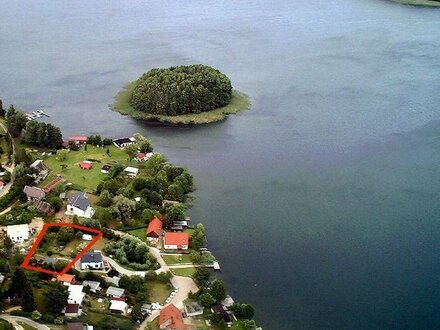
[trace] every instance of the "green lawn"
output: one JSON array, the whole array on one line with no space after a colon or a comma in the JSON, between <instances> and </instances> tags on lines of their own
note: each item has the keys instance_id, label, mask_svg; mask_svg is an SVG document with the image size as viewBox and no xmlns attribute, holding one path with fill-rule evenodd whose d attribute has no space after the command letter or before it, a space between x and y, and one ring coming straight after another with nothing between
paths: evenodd
<instances>
[{"instance_id":1,"label":"green lawn","mask_svg":"<svg viewBox=\"0 0 440 330\"><path fill-rule=\"evenodd\" d=\"M0 157L0 161L4 164L8 162L8 153L9 147L4 136L5 134L7 133L2 129L4 128L0 127L0 134L3 135L3 137L0 138L0 147L2 148L3 152Z\"/></svg>"},{"instance_id":2,"label":"green lawn","mask_svg":"<svg viewBox=\"0 0 440 330\"><path fill-rule=\"evenodd\" d=\"M176 255L162 255L163 258L165 262L169 265L173 265L185 263L192 263L191 259L189 254L180 254Z\"/></svg>"},{"instance_id":3,"label":"green lawn","mask_svg":"<svg viewBox=\"0 0 440 330\"><path fill-rule=\"evenodd\" d=\"M170 269L173 274L177 276L181 276L192 277L193 274L195 274L196 268L194 267L189 267L187 268L177 268L173 269L173 268Z\"/></svg>"},{"instance_id":4,"label":"green lawn","mask_svg":"<svg viewBox=\"0 0 440 330\"><path fill-rule=\"evenodd\" d=\"M95 311L105 312L109 312L108 311L109 304L107 299L103 298L103 300L102 302L98 302L98 300L94 298L90 300L91 305L91 309Z\"/></svg>"},{"instance_id":5,"label":"green lawn","mask_svg":"<svg viewBox=\"0 0 440 330\"><path fill-rule=\"evenodd\" d=\"M128 233L139 238L143 241L145 241L147 240L146 233L147 227L143 228L127 231L127 233Z\"/></svg>"},{"instance_id":6,"label":"green lawn","mask_svg":"<svg viewBox=\"0 0 440 330\"><path fill-rule=\"evenodd\" d=\"M167 284L157 281L149 281L147 285L148 291L148 298L150 302L155 302L164 303L166 299L167 299L172 291L172 287L171 284L167 283Z\"/></svg>"},{"instance_id":7,"label":"green lawn","mask_svg":"<svg viewBox=\"0 0 440 330\"><path fill-rule=\"evenodd\" d=\"M44 159L45 164L51 169L51 171L47 179L42 182L39 186L44 186L50 182L59 174L70 182L76 185L77 187L90 192L93 192L97 186L107 175L100 172L102 166L108 163L120 162L124 165L128 163L128 157L125 151L114 146L109 146L110 154L106 153L107 148L99 148L88 145L86 152L83 146L79 151L71 151L67 153L66 161L60 161L58 155L53 155ZM79 167L79 163L85 160L89 160L93 161L93 167L89 170L84 170ZM63 164L67 166L64 169L60 166Z\"/></svg>"},{"instance_id":8,"label":"green lawn","mask_svg":"<svg viewBox=\"0 0 440 330\"><path fill-rule=\"evenodd\" d=\"M101 313L90 311L90 310L84 313L83 313L80 319L84 323L91 325L98 326L98 325L104 328L118 328L122 330L130 330L134 328L134 325L131 319L120 316L112 315L108 313Z\"/></svg>"}]
</instances>

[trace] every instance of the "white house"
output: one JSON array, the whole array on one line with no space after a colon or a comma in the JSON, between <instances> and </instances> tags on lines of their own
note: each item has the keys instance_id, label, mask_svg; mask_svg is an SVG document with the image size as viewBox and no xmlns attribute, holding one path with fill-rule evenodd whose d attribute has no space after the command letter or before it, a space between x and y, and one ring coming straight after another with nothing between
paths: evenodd
<instances>
[{"instance_id":1,"label":"white house","mask_svg":"<svg viewBox=\"0 0 440 330\"><path fill-rule=\"evenodd\" d=\"M82 240L89 241L91 241L93 239L92 235L88 234L83 234L82 236Z\"/></svg>"},{"instance_id":2,"label":"white house","mask_svg":"<svg viewBox=\"0 0 440 330\"><path fill-rule=\"evenodd\" d=\"M188 233L178 232L166 232L164 235L164 249L171 250L187 250L189 246L189 235Z\"/></svg>"},{"instance_id":3,"label":"white house","mask_svg":"<svg viewBox=\"0 0 440 330\"><path fill-rule=\"evenodd\" d=\"M89 269L95 269L95 270L99 269L103 269L104 267L102 255L100 252L96 252L92 251L83 255L80 262L81 264L81 268L82 270Z\"/></svg>"},{"instance_id":4,"label":"white house","mask_svg":"<svg viewBox=\"0 0 440 330\"><path fill-rule=\"evenodd\" d=\"M109 308L112 313L116 313L125 314L127 310L128 305L127 304L125 301L115 300L111 300L110 308Z\"/></svg>"},{"instance_id":5,"label":"white house","mask_svg":"<svg viewBox=\"0 0 440 330\"><path fill-rule=\"evenodd\" d=\"M85 296L85 293L81 291L83 291L83 285L68 285L68 290L69 294L68 299L68 304L74 304L81 305L82 302Z\"/></svg>"},{"instance_id":6,"label":"white house","mask_svg":"<svg viewBox=\"0 0 440 330\"><path fill-rule=\"evenodd\" d=\"M120 298L122 297L124 293L124 289L115 287L108 287L107 292L106 290L106 295L113 298Z\"/></svg>"},{"instance_id":7,"label":"white house","mask_svg":"<svg viewBox=\"0 0 440 330\"><path fill-rule=\"evenodd\" d=\"M126 138L128 137L123 137L125 138L121 138L113 140L113 143L116 147L121 148L128 147L126 146L132 145L136 143L136 139L132 137Z\"/></svg>"},{"instance_id":8,"label":"white house","mask_svg":"<svg viewBox=\"0 0 440 330\"><path fill-rule=\"evenodd\" d=\"M15 243L21 243L29 238L29 228L28 224L22 224L18 225L10 225L6 227L7 231L7 236Z\"/></svg>"},{"instance_id":9,"label":"white house","mask_svg":"<svg viewBox=\"0 0 440 330\"><path fill-rule=\"evenodd\" d=\"M69 196L67 206L67 214L74 215L81 217L88 218L92 218L92 217L95 212L95 211L91 206L91 204L89 200L84 192L79 192Z\"/></svg>"},{"instance_id":10,"label":"white house","mask_svg":"<svg viewBox=\"0 0 440 330\"><path fill-rule=\"evenodd\" d=\"M139 169L134 167L129 167L131 166L124 168L124 172L129 176L134 177L138 175L139 171Z\"/></svg>"}]
</instances>

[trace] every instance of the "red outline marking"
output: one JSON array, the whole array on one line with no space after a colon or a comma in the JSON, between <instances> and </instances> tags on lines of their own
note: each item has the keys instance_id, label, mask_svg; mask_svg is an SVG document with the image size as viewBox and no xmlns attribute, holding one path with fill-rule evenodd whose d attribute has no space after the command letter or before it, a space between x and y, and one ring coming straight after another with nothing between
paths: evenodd
<instances>
[{"instance_id":1,"label":"red outline marking","mask_svg":"<svg viewBox=\"0 0 440 330\"><path fill-rule=\"evenodd\" d=\"M64 275L69 269L73 267L78 260L101 238L103 237L103 233L101 231L91 228L79 225L66 223L46 223L43 227L36 240L32 246L30 251L26 256L22 264L21 263L21 267L27 270L35 271L44 273L56 276ZM96 234L93 240L72 260L60 273L39 267L36 267L29 265L29 261L35 252L44 235L49 227L70 227L84 231L90 232Z\"/></svg>"}]
</instances>

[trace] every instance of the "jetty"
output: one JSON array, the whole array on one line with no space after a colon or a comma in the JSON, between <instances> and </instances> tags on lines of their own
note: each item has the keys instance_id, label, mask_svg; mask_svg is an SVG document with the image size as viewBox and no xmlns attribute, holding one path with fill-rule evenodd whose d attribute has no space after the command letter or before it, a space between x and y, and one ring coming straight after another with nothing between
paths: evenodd
<instances>
[{"instance_id":1,"label":"jetty","mask_svg":"<svg viewBox=\"0 0 440 330\"><path fill-rule=\"evenodd\" d=\"M43 116L50 117L50 115L49 115L42 110L37 110L30 113L26 113L25 115L28 120L35 120L35 119L43 117Z\"/></svg>"}]
</instances>

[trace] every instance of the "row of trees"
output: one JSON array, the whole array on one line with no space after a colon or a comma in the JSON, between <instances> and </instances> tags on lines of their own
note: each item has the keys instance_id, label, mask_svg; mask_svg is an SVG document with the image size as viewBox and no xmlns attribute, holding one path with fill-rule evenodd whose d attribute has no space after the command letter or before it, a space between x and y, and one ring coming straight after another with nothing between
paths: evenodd
<instances>
[{"instance_id":1,"label":"row of trees","mask_svg":"<svg viewBox=\"0 0 440 330\"><path fill-rule=\"evenodd\" d=\"M63 144L63 140L61 130L57 127L51 124L46 123L42 122L33 121L29 121L26 125L24 135L24 141L31 146L51 148L52 149L57 149L61 148Z\"/></svg>"},{"instance_id":2,"label":"row of trees","mask_svg":"<svg viewBox=\"0 0 440 330\"><path fill-rule=\"evenodd\" d=\"M175 116L190 113L198 113L211 110L225 106L230 102L232 91L232 87L230 79L218 70L208 66L200 65L180 66L164 69L160 69L156 68L149 71L140 77L137 81L131 96L130 103L135 110L153 114Z\"/></svg>"}]
</instances>

